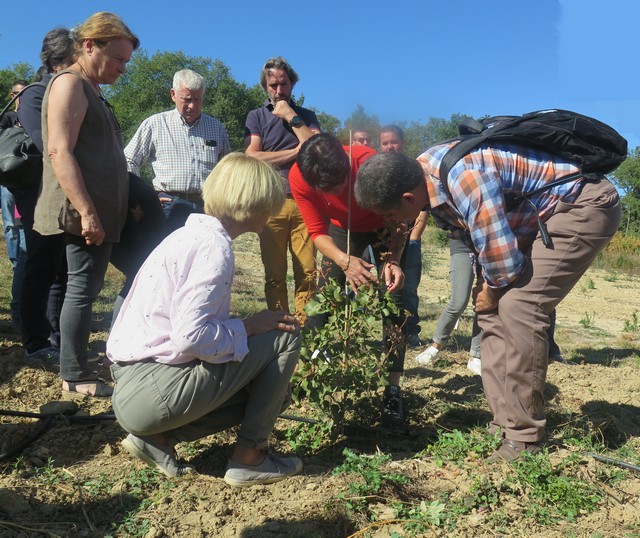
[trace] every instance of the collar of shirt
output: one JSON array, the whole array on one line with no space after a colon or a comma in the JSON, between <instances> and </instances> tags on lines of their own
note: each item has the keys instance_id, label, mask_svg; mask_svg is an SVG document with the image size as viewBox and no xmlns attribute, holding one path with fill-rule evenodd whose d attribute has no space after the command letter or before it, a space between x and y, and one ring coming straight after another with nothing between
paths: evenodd
<instances>
[{"instance_id":1,"label":"collar of shirt","mask_svg":"<svg viewBox=\"0 0 640 538\"><path fill-rule=\"evenodd\" d=\"M228 233L218 218L209 215L192 213L188 216L184 226L202 225L211 228L215 232L219 233L231 243L232 240Z\"/></svg>"},{"instance_id":2,"label":"collar of shirt","mask_svg":"<svg viewBox=\"0 0 640 538\"><path fill-rule=\"evenodd\" d=\"M188 124L184 118L184 117L179 114L178 110L174 108L173 111L179 118L179 120L183 126L187 127L189 129L194 127L197 126L200 121L202 117L202 113L193 124Z\"/></svg>"}]
</instances>

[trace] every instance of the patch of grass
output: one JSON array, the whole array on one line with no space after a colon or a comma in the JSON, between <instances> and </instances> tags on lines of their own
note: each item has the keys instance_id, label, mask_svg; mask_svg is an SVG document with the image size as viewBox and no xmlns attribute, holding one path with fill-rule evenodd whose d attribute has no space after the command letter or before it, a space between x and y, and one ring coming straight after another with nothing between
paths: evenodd
<instances>
[{"instance_id":1,"label":"patch of grass","mask_svg":"<svg viewBox=\"0 0 640 538\"><path fill-rule=\"evenodd\" d=\"M638 311L633 311L631 320L625 320L624 325L623 332L632 333L636 333L640 332L640 326L638 318Z\"/></svg>"},{"instance_id":2,"label":"patch of grass","mask_svg":"<svg viewBox=\"0 0 640 538\"><path fill-rule=\"evenodd\" d=\"M371 499L377 496L385 484L391 483L404 484L409 483L409 478L402 474L385 471L382 467L391 460L391 456L383 454L368 455L359 454L346 447L343 451L345 459L342 464L334 468L332 475L348 474L353 477L349 485L350 497L343 493L339 494L338 498L344 500L346 508L351 511L361 512L366 510Z\"/></svg>"},{"instance_id":3,"label":"patch of grass","mask_svg":"<svg viewBox=\"0 0 640 538\"><path fill-rule=\"evenodd\" d=\"M580 455L572 454L557 465L553 465L549 459L547 451L543 451L541 454L533 455L525 452L512 466L514 473L506 476L505 485L509 486L513 494L526 496L528 502L527 515L533 518L540 524L552 524L562 519L573 522L579 514L592 512L597 508L602 496L600 489L592 483L587 482L569 474L580 464Z\"/></svg>"},{"instance_id":4,"label":"patch of grass","mask_svg":"<svg viewBox=\"0 0 640 538\"><path fill-rule=\"evenodd\" d=\"M595 312L591 313L585 312L584 316L580 319L579 323L585 328L587 329L592 328L595 326Z\"/></svg>"},{"instance_id":5,"label":"patch of grass","mask_svg":"<svg viewBox=\"0 0 640 538\"><path fill-rule=\"evenodd\" d=\"M434 458L437 465L441 466L446 462L453 462L459 464L471 457L476 459L480 457L484 457L493 452L500 442L500 434L490 435L479 430L474 430L468 433L464 433L458 430L454 430L451 432L439 432L438 440L433 444L427 447L424 452Z\"/></svg>"}]
</instances>

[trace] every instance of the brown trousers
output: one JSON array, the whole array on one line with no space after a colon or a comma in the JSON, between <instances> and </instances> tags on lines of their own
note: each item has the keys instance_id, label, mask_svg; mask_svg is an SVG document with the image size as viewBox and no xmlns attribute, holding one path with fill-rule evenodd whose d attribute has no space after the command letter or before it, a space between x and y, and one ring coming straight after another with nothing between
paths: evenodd
<instances>
[{"instance_id":1,"label":"brown trousers","mask_svg":"<svg viewBox=\"0 0 640 538\"><path fill-rule=\"evenodd\" d=\"M302 217L295 202L291 197L287 199L280 213L270 218L260 236L261 255L265 271L265 293L268 309L273 310L282 310L289 311L289 305L287 289L287 249L291 254L295 288L295 313L301 321L307 318L304 312L304 306L315 295L317 278L316 269L316 249L309 235Z\"/></svg>"},{"instance_id":2,"label":"brown trousers","mask_svg":"<svg viewBox=\"0 0 640 538\"><path fill-rule=\"evenodd\" d=\"M549 315L580 279L599 253L605 248L617 230L621 214L620 202L616 189L605 179L585 183L581 192L573 203L560 202L546 224L554 246L550 249L545 247L539 235L526 253L527 262L522 274L506 291L500 299L497 310L479 315L479 324L484 333L481 343L482 379L485 395L493 415L490 429L500 428L507 439L525 442L544 440L546 423L543 393L548 363L548 339Z\"/></svg>"}]
</instances>

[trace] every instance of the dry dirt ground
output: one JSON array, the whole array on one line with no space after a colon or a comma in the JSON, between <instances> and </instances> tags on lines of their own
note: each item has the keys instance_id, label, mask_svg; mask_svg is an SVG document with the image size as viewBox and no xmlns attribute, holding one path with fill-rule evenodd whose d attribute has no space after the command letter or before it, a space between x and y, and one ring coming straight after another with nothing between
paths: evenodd
<instances>
[{"instance_id":1,"label":"dry dirt ground","mask_svg":"<svg viewBox=\"0 0 640 538\"><path fill-rule=\"evenodd\" d=\"M371 536L403 536L400 525L387 524L366 528L370 521L349 513L337 496L348 493L349 476L332 474L332 469L343 461L342 448L349 447L371 454L379 450L392 456L390 468L411 478L406 502L430 501L447 496L454 499L467 489L475 476L510 472L509 467L471 459L461 466L451 464L437 465L434 458L420 453L443 430L480 428L489 418L479 379L466 369L470 324L470 309L442 356L446 360L431 369L416 366L414 350L408 354L404 388L409 415L407 428L394 431L377 426L376 411L370 427L350 428L336 444L303 453L304 473L279 484L242 489L230 488L221 480L234 437L232 431L179 447L179 454L197 467L199 473L180 480L168 480L125 455L118 444L125 434L114 421L86 418L111 411L108 402L82 399L75 419L46 421L7 416L5 411L40 412L42 404L62 400L59 377L39 362L24 360L16 336L7 329L7 310L1 313L5 329L0 338L0 537L31 536L264 537L275 536L315 537ZM636 312L640 311L640 283L637 278L591 270L558 309L557 341L572 365L550 364L547 390L552 461L562 461L573 449L553 440L562 430L591 428L608 448L632 447L627 460L640 465L640 341ZM640 536L640 474L629 471L610 485L600 481L603 497L596 512L579 516L574 522L562 521L547 526L523 517L528 500L515 497L502 507L503 525L492 524L489 511L476 510L457 519L455 528L422 530L420 536ZM427 246L421 291L422 337L429 338L449 293L447 248ZM238 240L235 307L240 313L257 307L255 291L263 276L254 238ZM582 477L590 481L611 472L612 467L584 456L581 466ZM92 343L94 349L103 352L109 315L98 309ZM283 433L290 423L280 419L273 440L275 450L290 452ZM383 496L372 510L383 523L390 513ZM10 455L22 443L27 446Z\"/></svg>"}]
</instances>

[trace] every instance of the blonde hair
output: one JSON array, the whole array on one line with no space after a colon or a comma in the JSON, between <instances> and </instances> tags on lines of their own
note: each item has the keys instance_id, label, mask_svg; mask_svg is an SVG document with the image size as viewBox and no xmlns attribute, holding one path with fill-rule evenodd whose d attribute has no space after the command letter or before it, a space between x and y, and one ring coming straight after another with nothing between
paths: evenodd
<instances>
[{"instance_id":1,"label":"blonde hair","mask_svg":"<svg viewBox=\"0 0 640 538\"><path fill-rule=\"evenodd\" d=\"M216 166L205 181L202 191L205 213L214 216L219 219L228 219L240 223L245 222L257 215L271 216L277 214L283 206L285 199L281 176L273 167L264 162L240 152L234 152L224 157Z\"/></svg>"},{"instance_id":2,"label":"blonde hair","mask_svg":"<svg viewBox=\"0 0 640 538\"><path fill-rule=\"evenodd\" d=\"M105 46L112 40L122 38L126 38L130 40L133 45L134 50L138 48L140 44L138 37L132 32L119 16L109 12L97 12L89 17L87 20L71 30L71 35L75 42L76 52L81 55L83 48L83 43L85 39L93 39L96 46L101 47Z\"/></svg>"}]
</instances>

